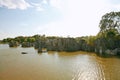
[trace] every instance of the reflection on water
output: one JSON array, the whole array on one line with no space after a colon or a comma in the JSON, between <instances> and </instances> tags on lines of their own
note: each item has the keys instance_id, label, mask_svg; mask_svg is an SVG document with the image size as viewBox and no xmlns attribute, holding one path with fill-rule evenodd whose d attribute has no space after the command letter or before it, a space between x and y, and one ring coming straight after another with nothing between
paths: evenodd
<instances>
[{"instance_id":1,"label":"reflection on water","mask_svg":"<svg viewBox=\"0 0 120 80\"><path fill-rule=\"evenodd\" d=\"M120 75L120 59L116 58L101 58L97 56L93 53L82 52L78 51L80 52L52 52L37 54L37 51L32 48L20 48L22 47L14 48L10 48L6 45L0 45L0 80L120 80L119 73ZM26 52L29 54L21 54L21 52Z\"/></svg>"},{"instance_id":2,"label":"reflection on water","mask_svg":"<svg viewBox=\"0 0 120 80\"><path fill-rule=\"evenodd\" d=\"M78 61L81 59L78 59L77 63L75 64L74 68L76 68L75 72L74 75L75 73L73 80L82 80L80 79L85 80L104 80L105 77L104 74L103 70L101 65L94 60L94 57L93 59L87 55L85 56L81 56L84 58L82 59L81 60L82 61Z\"/></svg>"}]
</instances>

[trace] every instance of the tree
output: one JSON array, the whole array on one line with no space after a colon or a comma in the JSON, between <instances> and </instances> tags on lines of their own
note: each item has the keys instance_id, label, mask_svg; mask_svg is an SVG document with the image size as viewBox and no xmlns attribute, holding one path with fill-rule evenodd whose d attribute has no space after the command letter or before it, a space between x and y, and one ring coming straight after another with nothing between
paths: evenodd
<instances>
[{"instance_id":1,"label":"tree","mask_svg":"<svg viewBox=\"0 0 120 80\"><path fill-rule=\"evenodd\" d=\"M104 32L111 29L116 29L120 34L120 12L111 12L109 13L108 13L103 16L102 17L102 18L99 25L100 29L100 32Z\"/></svg>"}]
</instances>

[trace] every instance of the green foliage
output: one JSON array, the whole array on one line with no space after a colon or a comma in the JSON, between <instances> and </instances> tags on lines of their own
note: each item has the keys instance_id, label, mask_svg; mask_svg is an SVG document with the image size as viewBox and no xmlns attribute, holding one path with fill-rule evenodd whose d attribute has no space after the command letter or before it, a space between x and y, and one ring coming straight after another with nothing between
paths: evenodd
<instances>
[{"instance_id":1,"label":"green foliage","mask_svg":"<svg viewBox=\"0 0 120 80\"><path fill-rule=\"evenodd\" d=\"M100 53L100 51L102 51L103 55L106 55L105 51L108 50L113 50L120 47L119 44L120 46L120 40L119 36L120 32L119 33L120 29L120 12L110 12L112 13L108 13L103 16L101 20L99 25L100 29L100 31L97 35L96 37L97 37L95 41L95 48L96 52Z\"/></svg>"},{"instance_id":2,"label":"green foliage","mask_svg":"<svg viewBox=\"0 0 120 80\"><path fill-rule=\"evenodd\" d=\"M104 32L110 29L116 29L119 33L120 27L120 12L110 12L112 13L108 13L103 16L102 17L102 18L99 25L100 29L101 29L100 32Z\"/></svg>"}]
</instances>

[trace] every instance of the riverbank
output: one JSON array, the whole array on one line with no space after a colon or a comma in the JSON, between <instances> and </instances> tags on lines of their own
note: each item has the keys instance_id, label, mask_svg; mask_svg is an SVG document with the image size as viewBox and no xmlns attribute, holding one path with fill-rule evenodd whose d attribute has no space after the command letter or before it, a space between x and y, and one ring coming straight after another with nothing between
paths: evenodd
<instances>
[{"instance_id":1,"label":"riverbank","mask_svg":"<svg viewBox=\"0 0 120 80\"><path fill-rule=\"evenodd\" d=\"M7 46L7 47L12 49L13 48L17 49L18 48L23 48L24 50L28 48L34 48L34 50L36 50L38 54L45 53L53 53L58 52L62 54L63 52L63 54L67 53L65 54L70 53L67 55L71 54L72 55L76 55L78 53L87 54L92 55L96 55L100 57L107 58L114 57L118 57L119 59L120 56L118 55L110 55L110 53L100 55L100 54L93 52L81 51L83 50L75 51L60 51L50 50L44 49L44 51L40 50L42 51L38 53L38 49L35 49L34 46L28 47L23 47L20 45L17 47L9 47L9 44L0 44L0 46L4 47L3 48ZM21 50L21 55L23 53L28 54L29 54L29 53Z\"/></svg>"}]
</instances>

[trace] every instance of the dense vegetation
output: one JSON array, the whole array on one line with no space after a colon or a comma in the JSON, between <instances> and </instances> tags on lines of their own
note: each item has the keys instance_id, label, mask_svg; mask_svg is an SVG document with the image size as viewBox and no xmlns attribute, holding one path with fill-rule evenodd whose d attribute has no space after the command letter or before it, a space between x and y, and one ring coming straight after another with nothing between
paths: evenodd
<instances>
[{"instance_id":1,"label":"dense vegetation","mask_svg":"<svg viewBox=\"0 0 120 80\"><path fill-rule=\"evenodd\" d=\"M12 47L16 47L20 45L23 47L32 47L32 46L36 49L38 49L38 52L41 52L42 48L47 48L48 51L77 51L79 50L91 52L95 52L100 55L119 55L120 53L120 12L110 12L112 13L108 13L103 16L102 17L102 18L99 25L100 29L99 33L95 36L90 36L78 37L74 38L70 37L65 38L65 37L48 36L42 35L37 35L26 37L21 36L14 38L10 38L4 39L0 42L5 43L9 43L9 46Z\"/></svg>"}]
</instances>

